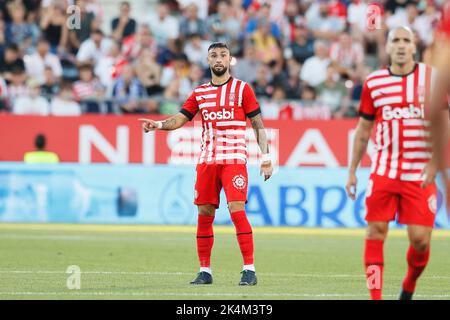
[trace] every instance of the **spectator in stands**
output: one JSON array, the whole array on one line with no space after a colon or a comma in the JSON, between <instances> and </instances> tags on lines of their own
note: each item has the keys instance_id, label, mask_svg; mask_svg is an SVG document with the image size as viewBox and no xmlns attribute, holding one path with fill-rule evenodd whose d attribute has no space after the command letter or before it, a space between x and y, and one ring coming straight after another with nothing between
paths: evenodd
<instances>
[{"instance_id":1,"label":"spectator in stands","mask_svg":"<svg viewBox=\"0 0 450 320\"><path fill-rule=\"evenodd\" d=\"M248 40L244 46L244 55L242 58L238 58L236 65L232 67L232 71L237 78L242 80L248 83L252 83L256 81L256 75L255 71L261 63L256 56L256 51L254 43Z\"/></svg>"},{"instance_id":2,"label":"spectator in stands","mask_svg":"<svg viewBox=\"0 0 450 320\"><path fill-rule=\"evenodd\" d=\"M100 81L102 85L106 88L110 88L112 85L114 80L118 78L124 65L128 64L129 62L121 53L120 45L117 41L112 41L108 54L100 60L99 60L95 66L94 72Z\"/></svg>"},{"instance_id":3,"label":"spectator in stands","mask_svg":"<svg viewBox=\"0 0 450 320\"><path fill-rule=\"evenodd\" d=\"M162 72L161 81L161 85L166 88L171 82L177 79L182 79L188 76L189 72L189 62L185 54L181 54L175 56L171 64L164 67Z\"/></svg>"},{"instance_id":4,"label":"spectator in stands","mask_svg":"<svg viewBox=\"0 0 450 320\"><path fill-rule=\"evenodd\" d=\"M74 28L69 31L69 44L72 50L72 52L76 53L84 41L88 40L91 35L93 30L97 30L100 26L98 21L97 21L94 13L87 11L87 4L85 0L77 0L76 5L79 10L80 14L80 28Z\"/></svg>"},{"instance_id":5,"label":"spectator in stands","mask_svg":"<svg viewBox=\"0 0 450 320\"><path fill-rule=\"evenodd\" d=\"M7 85L4 79L0 76L0 112L5 111L8 109L8 105L7 98L8 94L7 89Z\"/></svg>"},{"instance_id":6,"label":"spectator in stands","mask_svg":"<svg viewBox=\"0 0 450 320\"><path fill-rule=\"evenodd\" d=\"M346 112L349 106L349 98L348 91L344 83L340 79L339 74L334 66L329 65L326 72L326 77L325 81L316 87L318 99L322 104L330 108L330 110L334 118L342 118Z\"/></svg>"},{"instance_id":7,"label":"spectator in stands","mask_svg":"<svg viewBox=\"0 0 450 320\"><path fill-rule=\"evenodd\" d=\"M84 41L81 45L78 52L76 57L79 63L90 63L94 65L100 60L107 56L109 52L110 48L112 44L112 40L104 36L104 33L100 29L96 29L92 31L90 38Z\"/></svg>"},{"instance_id":8,"label":"spectator in stands","mask_svg":"<svg viewBox=\"0 0 450 320\"><path fill-rule=\"evenodd\" d=\"M200 19L204 21L207 19L208 15L208 11L210 8L210 0L177 0L180 9L184 11L186 8L192 4L195 4L197 7L198 14L197 14L199 18Z\"/></svg>"},{"instance_id":9,"label":"spectator in stands","mask_svg":"<svg viewBox=\"0 0 450 320\"><path fill-rule=\"evenodd\" d=\"M36 150L27 152L24 155L24 162L29 164L34 163L45 163L50 164L59 163L59 156L55 153L50 151L46 151L46 136L42 134L38 134L35 138L34 147L35 145Z\"/></svg>"},{"instance_id":10,"label":"spectator in stands","mask_svg":"<svg viewBox=\"0 0 450 320\"><path fill-rule=\"evenodd\" d=\"M26 73L23 69L16 67L18 68L13 68L11 71L11 77L8 86L8 97L10 101L11 104L14 104L14 100L18 97L22 96L26 96L29 94L29 90L27 84L26 85L27 77Z\"/></svg>"},{"instance_id":11,"label":"spectator in stands","mask_svg":"<svg viewBox=\"0 0 450 320\"><path fill-rule=\"evenodd\" d=\"M30 78L27 82L28 91L28 95L21 95L17 97L14 101L13 106L13 113L20 115L40 115L45 116L49 114L49 105L48 101L44 97L40 96L40 83L36 79Z\"/></svg>"},{"instance_id":12,"label":"spectator in stands","mask_svg":"<svg viewBox=\"0 0 450 320\"><path fill-rule=\"evenodd\" d=\"M301 23L295 27L294 32L295 37L293 42L289 45L289 49L291 50L293 58L299 63L302 64L306 61L305 60L314 55L314 39L310 35L306 25Z\"/></svg>"},{"instance_id":13,"label":"spectator in stands","mask_svg":"<svg viewBox=\"0 0 450 320\"><path fill-rule=\"evenodd\" d=\"M232 16L231 8L228 2L223 0L218 3L217 8L217 12L209 17L208 22L208 27L211 41L215 41L228 43L231 51L232 55L240 51L240 47L238 43L238 39L241 31L240 28L240 24L238 20Z\"/></svg>"},{"instance_id":14,"label":"spectator in stands","mask_svg":"<svg viewBox=\"0 0 450 320\"><path fill-rule=\"evenodd\" d=\"M72 88L72 83L68 82L62 82L61 89L58 94L53 97L51 101L50 108L50 114L57 116L76 116L81 114L81 108L80 104L75 101Z\"/></svg>"},{"instance_id":15,"label":"spectator in stands","mask_svg":"<svg viewBox=\"0 0 450 320\"><path fill-rule=\"evenodd\" d=\"M155 55L158 51L158 49L156 41L153 36L149 25L145 24L140 24L137 33L128 37L124 39L122 48L122 52L125 58L130 59L128 60L133 60L137 59L140 55L141 51L145 48L150 48Z\"/></svg>"},{"instance_id":16,"label":"spectator in stands","mask_svg":"<svg viewBox=\"0 0 450 320\"><path fill-rule=\"evenodd\" d=\"M330 15L330 5L327 0L321 0L317 2L313 2L307 11L305 15L308 25L308 27L312 32L315 38L326 40L335 40L340 33L344 31L345 25L345 20L337 16Z\"/></svg>"},{"instance_id":17,"label":"spectator in stands","mask_svg":"<svg viewBox=\"0 0 450 320\"><path fill-rule=\"evenodd\" d=\"M307 59L304 64L301 71L300 78L301 80L311 86L315 87L326 80L327 68L330 63L328 52L328 47L326 43L317 39L314 45L314 49L315 55Z\"/></svg>"},{"instance_id":18,"label":"spectator in stands","mask_svg":"<svg viewBox=\"0 0 450 320\"><path fill-rule=\"evenodd\" d=\"M105 110L102 107L102 101L98 101L105 95L105 90L101 83L94 75L93 66L89 63L83 63L78 66L80 79L73 84L73 92L75 100L81 104L84 110L88 112L100 112Z\"/></svg>"},{"instance_id":19,"label":"spectator in stands","mask_svg":"<svg viewBox=\"0 0 450 320\"><path fill-rule=\"evenodd\" d=\"M55 54L59 52L61 53L66 51L69 33L66 23L67 18L66 16L65 7L59 3L52 3L47 7L42 9L42 16L40 20L40 27L42 31L44 37L50 44L50 51Z\"/></svg>"},{"instance_id":20,"label":"spectator in stands","mask_svg":"<svg viewBox=\"0 0 450 320\"><path fill-rule=\"evenodd\" d=\"M167 3L161 1L158 5L157 12L151 12L147 20L151 30L157 42L158 46L163 47L167 47L169 41L172 42L179 36L179 22L175 17L170 14L170 9Z\"/></svg>"},{"instance_id":21,"label":"spectator in stands","mask_svg":"<svg viewBox=\"0 0 450 320\"><path fill-rule=\"evenodd\" d=\"M189 38L194 34L199 35L203 39L205 39L207 35L207 27L204 19L200 19L198 16L198 6L193 2L186 6L186 7L183 11L183 16L180 21L180 36L182 40Z\"/></svg>"},{"instance_id":22,"label":"spectator in stands","mask_svg":"<svg viewBox=\"0 0 450 320\"><path fill-rule=\"evenodd\" d=\"M268 67L262 64L257 68L256 73L256 80L252 84L253 89L256 95L261 98L269 98L272 96L274 88L272 84L272 78L269 72L268 71Z\"/></svg>"},{"instance_id":23,"label":"spectator in stands","mask_svg":"<svg viewBox=\"0 0 450 320\"><path fill-rule=\"evenodd\" d=\"M283 60L282 53L278 43L275 37L271 34L270 29L270 24L268 20L264 20L259 21L257 30L252 34L251 39L255 45L256 55L257 59L263 63L268 64L274 62L277 64L282 64Z\"/></svg>"},{"instance_id":24,"label":"spectator in stands","mask_svg":"<svg viewBox=\"0 0 450 320\"><path fill-rule=\"evenodd\" d=\"M6 27L5 32L6 43L12 43L17 44L20 48L22 52L30 53L37 41L35 34L33 32L33 26L26 21L26 11L24 5L20 2L12 2L8 4L8 10L11 17L11 22L7 23Z\"/></svg>"},{"instance_id":25,"label":"spectator in stands","mask_svg":"<svg viewBox=\"0 0 450 320\"><path fill-rule=\"evenodd\" d=\"M260 7L257 15L249 20L245 30L246 35L250 35L258 30L260 23L264 22L268 24L268 30L271 35L277 40L281 40L281 33L279 28L276 22L271 19L271 6L269 2L264 2Z\"/></svg>"},{"instance_id":26,"label":"spectator in stands","mask_svg":"<svg viewBox=\"0 0 450 320\"><path fill-rule=\"evenodd\" d=\"M291 59L286 61L287 69L288 76L287 81L285 84L286 97L289 99L300 99L301 92L301 88L299 75L301 70L301 66L295 59Z\"/></svg>"},{"instance_id":27,"label":"spectator in stands","mask_svg":"<svg viewBox=\"0 0 450 320\"><path fill-rule=\"evenodd\" d=\"M316 99L316 91L314 87L307 85L303 87L301 93L301 99L304 103L308 104L312 104Z\"/></svg>"},{"instance_id":28,"label":"spectator in stands","mask_svg":"<svg viewBox=\"0 0 450 320\"><path fill-rule=\"evenodd\" d=\"M6 26L5 22L0 13L0 56L1 58L4 54L4 53L6 46L5 30Z\"/></svg>"},{"instance_id":29,"label":"spectator in stands","mask_svg":"<svg viewBox=\"0 0 450 320\"><path fill-rule=\"evenodd\" d=\"M160 83L161 79L162 68L156 61L156 56L154 52L149 48L144 48L141 54L138 59L135 63L135 68L138 78L142 84L145 88L147 95L150 96L161 93L163 90Z\"/></svg>"},{"instance_id":30,"label":"spectator in stands","mask_svg":"<svg viewBox=\"0 0 450 320\"><path fill-rule=\"evenodd\" d=\"M25 72L25 65L24 61L21 57L19 47L15 44L9 44L5 49L4 53L0 60L0 74L8 83L11 79L13 69L20 69Z\"/></svg>"},{"instance_id":31,"label":"spectator in stands","mask_svg":"<svg viewBox=\"0 0 450 320\"><path fill-rule=\"evenodd\" d=\"M120 41L129 36L133 35L136 31L137 24L135 19L133 19L130 15L131 10L131 6L129 1L122 1L120 4L120 13L119 17L114 18L111 22L111 28L113 32L111 37L117 41Z\"/></svg>"},{"instance_id":32,"label":"spectator in stands","mask_svg":"<svg viewBox=\"0 0 450 320\"><path fill-rule=\"evenodd\" d=\"M40 88L41 90L41 94L49 100L50 100L52 96L56 95L59 91L59 78L55 76L53 70L50 66L46 66L45 68L44 75L45 80L43 84L42 84Z\"/></svg>"},{"instance_id":33,"label":"spectator in stands","mask_svg":"<svg viewBox=\"0 0 450 320\"><path fill-rule=\"evenodd\" d=\"M62 67L59 58L54 54L50 53L50 46L47 40L41 38L38 43L36 52L34 54L25 57L25 65L27 73L30 77L36 78L41 85L45 82L45 67L47 66L51 67L54 75L59 79L62 75Z\"/></svg>"},{"instance_id":34,"label":"spectator in stands","mask_svg":"<svg viewBox=\"0 0 450 320\"><path fill-rule=\"evenodd\" d=\"M184 48L184 52L188 58L189 62L198 64L205 70L209 68L208 66L207 59L208 48L210 44L208 41L203 40L199 34L192 34L186 42Z\"/></svg>"},{"instance_id":35,"label":"spectator in stands","mask_svg":"<svg viewBox=\"0 0 450 320\"><path fill-rule=\"evenodd\" d=\"M361 43L353 41L352 37L348 33L344 32L339 35L339 39L331 45L330 52L330 57L335 66L338 68L338 72L342 75L346 75L350 77L354 70L360 70L363 68L364 58L364 50Z\"/></svg>"},{"instance_id":36,"label":"spectator in stands","mask_svg":"<svg viewBox=\"0 0 450 320\"><path fill-rule=\"evenodd\" d=\"M295 1L288 1L285 6L284 15L280 24L281 26L282 34L284 35L284 39L283 43L286 45L290 45L295 41L296 37L296 28L301 25L304 25L306 29L306 21L299 11L299 4Z\"/></svg>"},{"instance_id":37,"label":"spectator in stands","mask_svg":"<svg viewBox=\"0 0 450 320\"><path fill-rule=\"evenodd\" d=\"M146 94L145 89L135 74L134 68L130 64L123 67L121 76L114 83L111 96L114 100L115 108L124 113L135 113L146 112L145 103L142 99L146 98Z\"/></svg>"}]
</instances>

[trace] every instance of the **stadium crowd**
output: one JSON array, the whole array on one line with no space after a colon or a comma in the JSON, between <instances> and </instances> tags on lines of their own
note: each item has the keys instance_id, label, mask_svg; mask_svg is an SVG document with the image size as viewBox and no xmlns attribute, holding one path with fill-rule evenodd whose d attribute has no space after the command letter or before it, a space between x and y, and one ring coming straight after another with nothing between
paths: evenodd
<instances>
[{"instance_id":1,"label":"stadium crowd","mask_svg":"<svg viewBox=\"0 0 450 320\"><path fill-rule=\"evenodd\" d=\"M0 112L11 112L16 114L63 115L78 115L84 113L150 113L173 114L196 86L208 80L209 71L206 59L208 45L215 40L228 42L234 58L232 69L233 75L251 84L260 101L264 117L270 119L338 118L356 116L355 106L360 97L363 80L371 70L388 63L383 49L388 29L403 25L409 26L417 35L418 59L427 61L433 42L434 30L440 18L440 7L444 1L436 0L390 0L380 1L358 0L229 0L185 0L159 1L144 21L138 21L131 15L133 1L117 2L117 17L106 17L100 0L2 0L0 6ZM66 9L71 5L76 5L80 20L69 21L72 13ZM111 27L102 29L106 18ZM70 22L80 22L72 27Z\"/></svg>"}]
</instances>

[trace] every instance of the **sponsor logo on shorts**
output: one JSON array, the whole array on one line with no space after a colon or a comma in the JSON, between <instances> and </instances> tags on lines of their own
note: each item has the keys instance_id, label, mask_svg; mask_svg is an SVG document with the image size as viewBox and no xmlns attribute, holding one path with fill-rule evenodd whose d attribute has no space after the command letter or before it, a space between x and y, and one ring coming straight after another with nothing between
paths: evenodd
<instances>
[{"instance_id":1,"label":"sponsor logo on shorts","mask_svg":"<svg viewBox=\"0 0 450 320\"><path fill-rule=\"evenodd\" d=\"M428 206L430 210L433 214L436 214L437 208L437 200L436 195L431 195L428 199Z\"/></svg>"},{"instance_id":2,"label":"sponsor logo on shorts","mask_svg":"<svg viewBox=\"0 0 450 320\"><path fill-rule=\"evenodd\" d=\"M373 185L373 181L374 180L370 179L367 186L366 191L366 197L370 197L372 195Z\"/></svg>"},{"instance_id":3,"label":"sponsor logo on shorts","mask_svg":"<svg viewBox=\"0 0 450 320\"><path fill-rule=\"evenodd\" d=\"M246 180L244 176L242 175L237 175L233 177L232 181L233 185L236 189L240 189L241 190L245 188L246 186Z\"/></svg>"}]
</instances>

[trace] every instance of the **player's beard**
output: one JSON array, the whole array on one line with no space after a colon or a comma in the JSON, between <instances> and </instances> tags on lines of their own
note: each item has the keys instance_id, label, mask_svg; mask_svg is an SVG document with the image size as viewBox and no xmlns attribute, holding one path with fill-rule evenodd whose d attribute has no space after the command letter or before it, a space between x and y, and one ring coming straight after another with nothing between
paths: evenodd
<instances>
[{"instance_id":1,"label":"player's beard","mask_svg":"<svg viewBox=\"0 0 450 320\"><path fill-rule=\"evenodd\" d=\"M212 74L213 72L215 76L219 77L225 74L228 70L228 68L224 66L223 66L221 70L216 70L216 68L214 67L211 68Z\"/></svg>"}]
</instances>

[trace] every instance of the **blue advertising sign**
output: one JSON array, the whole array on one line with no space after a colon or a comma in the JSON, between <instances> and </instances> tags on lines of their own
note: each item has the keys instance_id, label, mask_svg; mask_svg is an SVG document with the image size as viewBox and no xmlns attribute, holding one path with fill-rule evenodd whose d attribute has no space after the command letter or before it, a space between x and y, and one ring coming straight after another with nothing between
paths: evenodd
<instances>
[{"instance_id":1,"label":"blue advertising sign","mask_svg":"<svg viewBox=\"0 0 450 320\"><path fill-rule=\"evenodd\" d=\"M0 221L9 222L53 222L86 223L161 224L195 224L197 220L197 210L193 203L194 195L195 170L193 166L171 165L88 165L70 164L48 165L34 165L18 163L0 163ZM256 226L350 227L365 227L365 189L369 176L369 171L362 168L358 173L358 196L355 202L346 197L345 186L348 171L344 168L300 168L280 167L271 179L264 182L257 167L249 167L249 178L248 201L246 209L251 223ZM441 191L438 198L438 211L436 219L436 228L450 228L450 221L445 211ZM225 196L222 192L220 207L217 212L215 222L219 224L231 224Z\"/></svg>"}]
</instances>

